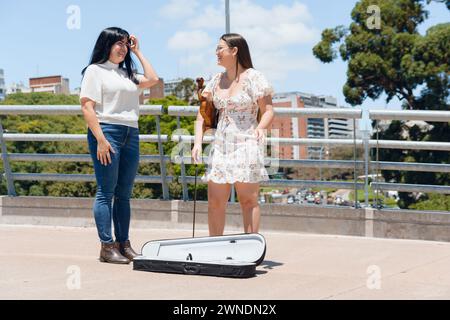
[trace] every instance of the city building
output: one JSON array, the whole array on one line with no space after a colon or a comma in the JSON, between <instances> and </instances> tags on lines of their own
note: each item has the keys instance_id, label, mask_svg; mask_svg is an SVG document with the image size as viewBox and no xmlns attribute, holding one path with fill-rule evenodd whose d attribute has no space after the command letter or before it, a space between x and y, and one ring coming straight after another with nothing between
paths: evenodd
<instances>
[{"instance_id":1,"label":"city building","mask_svg":"<svg viewBox=\"0 0 450 320\"><path fill-rule=\"evenodd\" d=\"M177 85L181 83L183 79L181 78L177 78L179 79L171 80L164 82L164 96L175 95L175 89L177 86ZM183 97L178 96L178 98L182 99Z\"/></svg>"},{"instance_id":2,"label":"city building","mask_svg":"<svg viewBox=\"0 0 450 320\"><path fill-rule=\"evenodd\" d=\"M30 88L26 87L23 83L24 82L20 82L18 83L13 83L7 87L6 92L7 95L11 94L20 93L29 93L31 92Z\"/></svg>"},{"instance_id":3,"label":"city building","mask_svg":"<svg viewBox=\"0 0 450 320\"><path fill-rule=\"evenodd\" d=\"M69 83L69 79L63 77L59 75L57 76L51 76L43 77L29 78L29 85L32 92L48 92L56 94L64 94L69 95L70 93Z\"/></svg>"},{"instance_id":4,"label":"city building","mask_svg":"<svg viewBox=\"0 0 450 320\"><path fill-rule=\"evenodd\" d=\"M0 101L4 100L6 95L6 90L4 74L4 70L2 69L0 69Z\"/></svg>"},{"instance_id":5,"label":"city building","mask_svg":"<svg viewBox=\"0 0 450 320\"><path fill-rule=\"evenodd\" d=\"M81 91L81 87L78 87L76 88L70 92L71 95L75 95L79 96Z\"/></svg>"},{"instance_id":6,"label":"city building","mask_svg":"<svg viewBox=\"0 0 450 320\"><path fill-rule=\"evenodd\" d=\"M292 117L283 117L275 117L271 126L272 135L276 134L281 138L298 138L307 136L306 129L306 119L302 117L296 118ZM274 108L280 107L289 108L304 108L304 103L298 93L294 92L290 92L288 93L277 93L273 98L273 104ZM302 146L279 146L279 159L303 159L307 158L307 149Z\"/></svg>"},{"instance_id":7,"label":"city building","mask_svg":"<svg viewBox=\"0 0 450 320\"><path fill-rule=\"evenodd\" d=\"M149 100L150 99L160 99L164 98L165 94L165 84L163 78L160 78L158 83L151 87L152 88L144 89L143 92L140 97L140 103L142 104L146 104Z\"/></svg>"},{"instance_id":8,"label":"city building","mask_svg":"<svg viewBox=\"0 0 450 320\"><path fill-rule=\"evenodd\" d=\"M353 137L353 120L351 119L344 119L338 118L334 119L327 119L326 134L327 132L326 138L330 138L331 139L335 138L340 139L349 138Z\"/></svg>"},{"instance_id":9,"label":"city building","mask_svg":"<svg viewBox=\"0 0 450 320\"><path fill-rule=\"evenodd\" d=\"M272 129L279 129L279 137L290 138L313 138L317 139L324 138L347 138L352 137L353 131L353 125L352 120L339 118L333 119L294 117L276 117L272 124ZM338 108L336 98L322 95L318 96L311 94L299 92L287 92L285 93L277 93L273 98L273 105L276 109L278 107L291 108ZM289 159L323 159L327 151L323 147L293 146L281 146L279 153L280 158Z\"/></svg>"},{"instance_id":10,"label":"city building","mask_svg":"<svg viewBox=\"0 0 450 320\"><path fill-rule=\"evenodd\" d=\"M179 78L177 79L168 81L164 83L164 96L172 95L181 100L186 100L190 103L191 101L196 99L197 96L196 91L197 85L194 79L186 78ZM181 86L178 91L175 90L179 84ZM205 80L205 85L209 81Z\"/></svg>"}]
</instances>

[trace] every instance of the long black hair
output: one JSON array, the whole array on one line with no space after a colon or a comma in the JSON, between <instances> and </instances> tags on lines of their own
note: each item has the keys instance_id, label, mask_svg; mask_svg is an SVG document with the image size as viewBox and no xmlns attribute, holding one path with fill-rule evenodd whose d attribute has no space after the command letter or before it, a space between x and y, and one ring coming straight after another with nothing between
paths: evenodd
<instances>
[{"instance_id":1,"label":"long black hair","mask_svg":"<svg viewBox=\"0 0 450 320\"><path fill-rule=\"evenodd\" d=\"M93 51L90 60L89 65L84 68L81 73L83 76L88 66L92 64L100 64L104 63L108 60L110 55L111 49L116 42L124 39L125 38L128 43L130 34L126 30L116 27L111 27L103 30L100 34L97 40ZM129 78L137 84L139 83L135 76L134 72L135 68L135 64L131 57L130 49L128 49L124 60L119 64L119 68L123 69L125 64L125 69Z\"/></svg>"},{"instance_id":2,"label":"long black hair","mask_svg":"<svg viewBox=\"0 0 450 320\"><path fill-rule=\"evenodd\" d=\"M229 33L227 34L223 34L220 39L225 41L230 48L236 47L238 48L236 64L236 77L237 75L238 64L247 69L249 68L253 68L253 65L248 44L244 37L239 34L235 33Z\"/></svg>"}]
</instances>

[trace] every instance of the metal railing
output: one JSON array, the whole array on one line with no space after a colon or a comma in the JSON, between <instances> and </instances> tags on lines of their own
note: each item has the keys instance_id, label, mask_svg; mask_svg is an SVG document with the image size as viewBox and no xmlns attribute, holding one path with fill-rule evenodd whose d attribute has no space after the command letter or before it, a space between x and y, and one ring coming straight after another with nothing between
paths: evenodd
<instances>
[{"instance_id":1,"label":"metal railing","mask_svg":"<svg viewBox=\"0 0 450 320\"><path fill-rule=\"evenodd\" d=\"M376 129L379 130L379 120L418 120L442 122L450 122L450 111L371 111L367 113L359 109L333 109L311 108L302 109L282 108L275 108L275 115L279 117L328 118L349 119L353 120L353 137L349 139L332 139L267 137L268 143L276 143L280 145L317 147L336 146L353 146L353 160L343 160L277 159L267 158L267 162L276 161L281 168L320 168L353 169L353 181L290 180L282 179L273 179L261 183L262 186L339 188L337 189L353 189L355 193L355 208L357 190L364 190L366 207L368 205L369 183L369 170L376 168L378 178L380 170L422 171L427 172L450 172L450 164L428 163L414 163L379 161L379 149L390 149L450 151L450 142L444 142L385 140L371 139L367 136L356 139L356 120L366 117L376 122ZM70 141L75 142L86 141L86 134L40 134L4 133L0 122L0 141L2 149L1 153L9 195L15 196L14 181L26 180L49 181L95 181L94 175L82 174L13 173L10 166L10 161L40 161L91 162L90 154L7 154L6 141ZM170 141L191 145L194 139L193 135L182 135L175 133L170 136L161 134L160 117L163 113L163 107L159 105L140 106L140 115L155 115L157 134L140 135L140 142L153 142L158 144L158 155L141 155L140 163L159 163L162 176L137 176L136 183L162 183L163 199L169 199L168 182L174 181L174 177L168 177L166 165L174 160L164 154L163 143ZM81 115L80 106L18 105L1 105L0 115ZM369 185L376 191L394 190L408 192L431 192L450 194L450 186L400 184L380 182L376 179ZM181 174L179 181L182 185L183 200L189 200L187 184L194 182L194 177L186 175L186 164L192 163L190 157L179 155ZM169 106L168 114L177 117L177 128L181 130L180 117L195 117L199 107L191 106ZM356 160L357 147L364 147L364 160ZM369 149L376 149L376 161L369 161ZM364 170L364 183L358 182L357 170ZM213 136L204 136L203 143L213 142ZM234 201L234 191L231 199Z\"/></svg>"},{"instance_id":2,"label":"metal railing","mask_svg":"<svg viewBox=\"0 0 450 320\"><path fill-rule=\"evenodd\" d=\"M86 134L58 134L60 133L46 134L5 133L0 123L0 141L2 149L2 159L7 183L8 195L12 196L16 195L14 184L14 180L55 181L64 181L87 182L95 181L95 176L87 174L65 174L33 173L12 173L9 161L74 161L87 162L91 160L90 155L68 154L8 154L6 148L6 142L12 141L53 142L87 142ZM163 143L168 141L168 135L161 135L160 117L163 113L163 107L160 105L141 105L139 111L141 115L151 115L155 116L156 122L156 134L152 135L139 135L140 142L153 142L158 144L159 155L142 155L140 161L144 163L160 163L160 168L161 176L136 176L136 182L141 183L162 183L163 199L168 200L169 196L168 182L173 181L173 177L168 177L166 171L166 163L171 160L163 154ZM81 108L76 105L2 105L0 108L0 115L82 115Z\"/></svg>"},{"instance_id":3,"label":"metal railing","mask_svg":"<svg viewBox=\"0 0 450 320\"><path fill-rule=\"evenodd\" d=\"M320 108L307 108L297 109L276 107L274 111L277 117L331 118L348 119L353 119L353 139L279 138L267 137L268 143L277 143L281 145L302 146L353 146L354 160L296 160L276 159L280 167L289 168L299 167L322 168L342 168L354 170L354 182L340 182L309 180L272 180L260 183L262 186L321 187L349 189L355 189L355 208L357 199L356 195L358 189L364 189L365 199L365 205L368 206L369 182L369 172L371 168L377 168L376 179L370 185L376 192L377 198L379 191L391 190L409 192L432 192L450 194L450 186L420 185L389 183L378 182L379 171L384 170L418 171L429 172L450 172L450 164L428 163L414 163L379 161L379 149L425 150L442 151L450 151L450 142L387 140L371 139L367 136L357 140L355 131L356 125L355 121L364 117L364 111L360 109ZM420 120L438 122L450 122L450 111L383 111L377 110L369 112L366 116L370 119L375 121L378 129L379 120ZM168 114L174 116L196 116L199 107L193 106L169 106ZM192 143L195 136L173 134L170 140L177 142ZM356 147L364 147L364 161L356 160ZM358 183L356 172L359 168L364 170L364 184ZM377 161L369 161L369 149L376 149ZM183 186L193 181L193 177L182 177ZM203 143L210 143L215 139L211 136L207 136L203 138ZM375 207L379 201L376 197ZM183 163L190 160L186 157Z\"/></svg>"},{"instance_id":4,"label":"metal railing","mask_svg":"<svg viewBox=\"0 0 450 320\"><path fill-rule=\"evenodd\" d=\"M450 111L417 111L413 110L403 111L373 110L369 112L369 118L375 121L376 136L377 138L376 152L377 174L375 175L376 179L372 184L377 191L376 194L376 203L378 203L378 191L383 191L394 190L402 192L413 192L450 194L450 186L428 185L394 183L382 183L377 180L381 170L379 158L379 149L381 148L379 142L379 124L380 120L417 120L433 122L441 122L446 123L450 121ZM424 142L415 142L417 145L416 150L450 151L448 148L449 142ZM400 141L404 143L399 143L398 149L404 149L411 145L414 142L404 141ZM445 171L437 170L433 172L449 172L444 169ZM441 167L447 167L448 163ZM434 144L434 148L430 146Z\"/></svg>"}]
</instances>

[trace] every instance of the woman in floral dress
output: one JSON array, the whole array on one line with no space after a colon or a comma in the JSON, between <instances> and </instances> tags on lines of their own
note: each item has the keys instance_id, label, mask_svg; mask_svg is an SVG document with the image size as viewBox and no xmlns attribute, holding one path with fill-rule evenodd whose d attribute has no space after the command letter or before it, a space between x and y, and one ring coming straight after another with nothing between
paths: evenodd
<instances>
[{"instance_id":1,"label":"woman in floral dress","mask_svg":"<svg viewBox=\"0 0 450 320\"><path fill-rule=\"evenodd\" d=\"M249 233L259 232L260 216L260 210L258 202L259 182L270 179L264 166L264 148L266 131L269 127L274 117L272 102L273 89L262 73L254 69L246 40L240 34L225 34L220 39L216 49L217 63L225 68L224 72L219 73L212 78L203 91L203 96L213 101L215 106L219 111L219 119L209 154L207 171L201 180L208 182L208 216L209 232L211 236L223 234L225 223L225 212L231 189L231 185L234 184L242 211L243 217L244 232ZM195 130L195 139L192 155L195 164L201 161L203 135L202 131L203 119L198 112ZM256 119L260 112L260 122Z\"/></svg>"}]
</instances>

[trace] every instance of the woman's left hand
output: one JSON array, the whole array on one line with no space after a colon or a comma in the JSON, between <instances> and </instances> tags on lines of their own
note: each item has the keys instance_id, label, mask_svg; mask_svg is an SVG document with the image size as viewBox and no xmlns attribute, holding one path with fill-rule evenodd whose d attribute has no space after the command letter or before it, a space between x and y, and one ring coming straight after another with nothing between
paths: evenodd
<instances>
[{"instance_id":1,"label":"woman's left hand","mask_svg":"<svg viewBox=\"0 0 450 320\"><path fill-rule=\"evenodd\" d=\"M130 49L133 53L137 54L135 53L139 51L139 41L136 36L132 35L131 34L129 38L130 42Z\"/></svg>"},{"instance_id":2,"label":"woman's left hand","mask_svg":"<svg viewBox=\"0 0 450 320\"><path fill-rule=\"evenodd\" d=\"M265 135L265 131L264 129L256 128L254 132L254 133L256 140L261 142L264 141Z\"/></svg>"}]
</instances>

